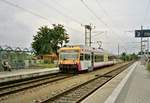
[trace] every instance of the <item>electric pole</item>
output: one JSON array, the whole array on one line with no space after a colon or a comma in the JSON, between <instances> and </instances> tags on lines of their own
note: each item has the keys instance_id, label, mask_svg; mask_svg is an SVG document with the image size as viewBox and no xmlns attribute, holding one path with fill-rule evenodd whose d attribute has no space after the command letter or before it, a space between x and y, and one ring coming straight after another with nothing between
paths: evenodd
<instances>
[{"instance_id":1,"label":"electric pole","mask_svg":"<svg viewBox=\"0 0 150 103\"><path fill-rule=\"evenodd\" d=\"M85 27L85 45L91 47L91 42L92 44L91 37L91 33L92 29L96 28L94 27L96 26L92 27L91 23L90 25L81 25Z\"/></svg>"},{"instance_id":2,"label":"electric pole","mask_svg":"<svg viewBox=\"0 0 150 103\"><path fill-rule=\"evenodd\" d=\"M149 57L149 36L147 39L147 54Z\"/></svg>"},{"instance_id":3,"label":"electric pole","mask_svg":"<svg viewBox=\"0 0 150 103\"><path fill-rule=\"evenodd\" d=\"M119 54L120 50L119 43L118 44L118 58L119 56L120 52Z\"/></svg>"},{"instance_id":4,"label":"electric pole","mask_svg":"<svg viewBox=\"0 0 150 103\"><path fill-rule=\"evenodd\" d=\"M142 39L142 35L141 37L141 57L143 53L143 46L142 45L143 45L142 41L143 43ZM141 26L141 32L143 30L143 26Z\"/></svg>"}]
</instances>

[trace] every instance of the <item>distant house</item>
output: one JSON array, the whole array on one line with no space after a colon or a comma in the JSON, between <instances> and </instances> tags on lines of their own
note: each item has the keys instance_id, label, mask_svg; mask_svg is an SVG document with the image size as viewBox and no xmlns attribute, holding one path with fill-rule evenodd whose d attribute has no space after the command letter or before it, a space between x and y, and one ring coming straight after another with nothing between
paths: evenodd
<instances>
[{"instance_id":1,"label":"distant house","mask_svg":"<svg viewBox=\"0 0 150 103\"><path fill-rule=\"evenodd\" d=\"M46 63L50 63L54 61L54 60L58 60L58 56L54 53L50 54L46 54L38 56L37 59L45 60L43 61Z\"/></svg>"}]
</instances>

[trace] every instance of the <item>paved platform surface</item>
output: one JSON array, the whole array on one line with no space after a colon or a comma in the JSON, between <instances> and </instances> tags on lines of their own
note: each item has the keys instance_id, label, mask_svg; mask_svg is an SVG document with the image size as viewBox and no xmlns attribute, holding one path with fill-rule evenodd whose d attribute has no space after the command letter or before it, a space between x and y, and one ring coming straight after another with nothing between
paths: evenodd
<instances>
[{"instance_id":1,"label":"paved platform surface","mask_svg":"<svg viewBox=\"0 0 150 103\"><path fill-rule=\"evenodd\" d=\"M110 81L96 91L80 103L104 103L108 98L111 94L116 88L120 83L126 76L126 75L130 73L132 69L134 69L136 67L137 63L135 63L132 65L124 71L118 75ZM120 103L122 103L121 101Z\"/></svg>"},{"instance_id":2,"label":"paved platform surface","mask_svg":"<svg viewBox=\"0 0 150 103\"><path fill-rule=\"evenodd\" d=\"M130 77L126 84L120 93L115 102L116 103L150 103L150 74L144 65L142 65L141 66L140 61Z\"/></svg>"},{"instance_id":3,"label":"paved platform surface","mask_svg":"<svg viewBox=\"0 0 150 103\"><path fill-rule=\"evenodd\" d=\"M45 74L55 73L59 71L58 68L45 68L43 69L24 69L14 70L10 72L9 71L5 72L0 72L0 83L3 82L9 81L13 80L26 78L33 77L41 75L47 75Z\"/></svg>"}]
</instances>

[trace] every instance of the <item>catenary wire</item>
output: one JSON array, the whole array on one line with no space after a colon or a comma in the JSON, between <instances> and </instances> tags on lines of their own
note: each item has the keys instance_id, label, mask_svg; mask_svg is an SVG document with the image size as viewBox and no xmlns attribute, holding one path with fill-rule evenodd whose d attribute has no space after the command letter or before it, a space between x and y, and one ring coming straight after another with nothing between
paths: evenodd
<instances>
[{"instance_id":1,"label":"catenary wire","mask_svg":"<svg viewBox=\"0 0 150 103\"><path fill-rule=\"evenodd\" d=\"M17 8L24 11L29 13L44 20L50 22L52 22L47 18L45 17L40 15L40 14L37 13L32 11L33 10L27 9L19 5L9 1L5 0L0 0L2 2ZM78 30L77 30L66 25L63 25L66 27L78 32L82 32Z\"/></svg>"}]
</instances>

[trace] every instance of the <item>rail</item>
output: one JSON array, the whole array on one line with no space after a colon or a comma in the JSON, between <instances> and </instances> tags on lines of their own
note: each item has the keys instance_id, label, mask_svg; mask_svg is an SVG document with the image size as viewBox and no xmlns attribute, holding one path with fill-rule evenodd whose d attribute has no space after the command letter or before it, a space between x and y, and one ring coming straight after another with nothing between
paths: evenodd
<instances>
[{"instance_id":1,"label":"rail","mask_svg":"<svg viewBox=\"0 0 150 103\"><path fill-rule=\"evenodd\" d=\"M131 65L133 63L128 63L130 64L127 64L117 68L116 69L106 73L103 75L96 75L95 78L88 81L84 83L70 89L56 95L52 97L48 98L47 99L40 102L41 103L71 103L69 102L73 103L77 103L81 101L92 93L105 84L121 72Z\"/></svg>"}]
</instances>

